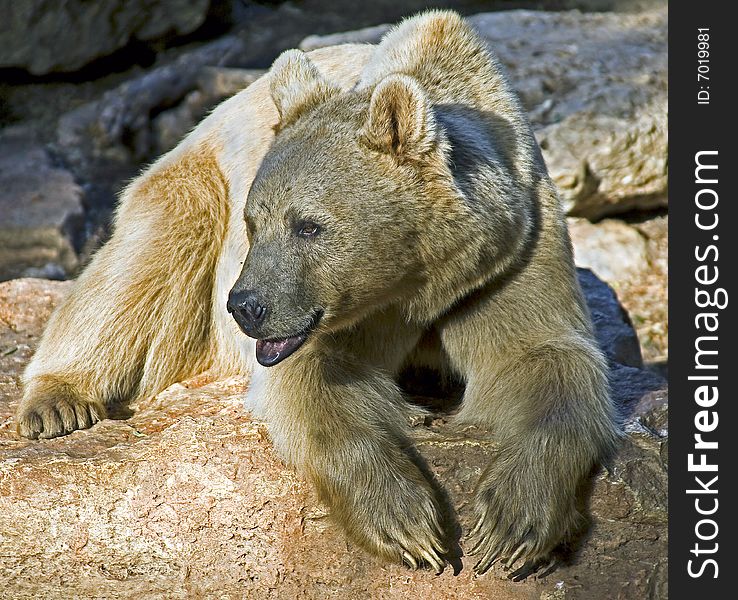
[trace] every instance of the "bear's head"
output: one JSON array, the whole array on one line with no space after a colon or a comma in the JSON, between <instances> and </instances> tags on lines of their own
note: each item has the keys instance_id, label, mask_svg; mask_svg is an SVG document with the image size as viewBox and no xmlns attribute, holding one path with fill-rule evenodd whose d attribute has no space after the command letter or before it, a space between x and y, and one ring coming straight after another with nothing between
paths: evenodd
<instances>
[{"instance_id":1,"label":"bear's head","mask_svg":"<svg viewBox=\"0 0 738 600\"><path fill-rule=\"evenodd\" d=\"M244 332L257 340L257 360L267 367L278 363L299 348L314 331L332 332L357 322L372 312L409 297L424 284L435 239L428 233L439 227L439 215L453 211L454 187L446 156L446 144L442 130L438 126L429 100L415 79L401 75L389 75L371 89L341 90L325 79L305 54L289 50L276 61L270 73L271 93L279 114L274 143L265 157L251 186L244 210L250 249L240 276L229 295L228 308Z\"/></svg>"}]
</instances>

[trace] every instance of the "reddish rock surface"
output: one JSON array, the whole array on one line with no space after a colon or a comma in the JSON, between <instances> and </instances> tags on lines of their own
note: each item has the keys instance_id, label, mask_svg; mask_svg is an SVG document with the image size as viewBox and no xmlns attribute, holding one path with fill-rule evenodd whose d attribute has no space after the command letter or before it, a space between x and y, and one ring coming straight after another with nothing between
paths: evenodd
<instances>
[{"instance_id":1,"label":"reddish rock surface","mask_svg":"<svg viewBox=\"0 0 738 600\"><path fill-rule=\"evenodd\" d=\"M450 567L440 576L380 562L348 543L332 525L308 484L281 463L272 451L265 426L249 417L240 404L247 380L210 381L206 375L171 387L154 398L143 400L89 430L52 440L28 441L17 438L12 415L20 396L19 375L32 353L51 308L72 284L26 279L0 283L0 587L7 598L342 598L363 598L630 599L666 598L666 393L660 390L643 396L628 421L628 436L610 471L597 476L591 501L593 527L565 563L547 576L515 583L498 566L482 578L472 575L473 560L465 557L456 576ZM465 528L470 491L493 444L474 431L457 432L441 419L414 427L418 447L440 483L446 488ZM637 369L622 367L616 375L626 381Z\"/></svg>"}]
</instances>

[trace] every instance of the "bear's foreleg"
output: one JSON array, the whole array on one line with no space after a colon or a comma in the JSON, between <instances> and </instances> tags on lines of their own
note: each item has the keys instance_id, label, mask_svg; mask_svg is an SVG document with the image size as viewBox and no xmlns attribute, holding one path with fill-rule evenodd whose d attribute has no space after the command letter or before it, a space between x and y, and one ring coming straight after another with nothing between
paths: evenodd
<instances>
[{"instance_id":1,"label":"bear's foreleg","mask_svg":"<svg viewBox=\"0 0 738 600\"><path fill-rule=\"evenodd\" d=\"M578 494L594 467L613 450L617 437L608 391L606 362L594 344L583 335L563 334L526 348L519 356L511 356L502 364L477 364L469 374L464 403L458 420L491 428L500 446L481 476L474 497L474 518L470 541L470 553L480 556L474 570L482 574L497 560L503 560L508 568L520 559L531 566L548 558L552 550L579 529L584 520L578 507Z\"/></svg>"},{"instance_id":2,"label":"bear's foreleg","mask_svg":"<svg viewBox=\"0 0 738 600\"><path fill-rule=\"evenodd\" d=\"M24 395L17 411L18 432L23 436L49 438L90 426L105 416L107 403L158 392L173 382L206 368L212 359L211 314L216 266L227 224L228 188L211 149L201 148L178 159L155 165L125 191L116 220L115 232L78 279L73 290L52 315L36 353L24 376Z\"/></svg>"},{"instance_id":3,"label":"bear's foreleg","mask_svg":"<svg viewBox=\"0 0 738 600\"><path fill-rule=\"evenodd\" d=\"M400 392L387 375L362 363L335 356L319 356L306 351L275 368L265 386L265 405L272 438L278 451L312 480L322 501L327 504L334 519L353 541L372 553L391 560L403 561L414 567L426 563L438 572L443 570L444 537L438 502L432 487L412 457L411 446L407 432L407 415Z\"/></svg>"}]
</instances>

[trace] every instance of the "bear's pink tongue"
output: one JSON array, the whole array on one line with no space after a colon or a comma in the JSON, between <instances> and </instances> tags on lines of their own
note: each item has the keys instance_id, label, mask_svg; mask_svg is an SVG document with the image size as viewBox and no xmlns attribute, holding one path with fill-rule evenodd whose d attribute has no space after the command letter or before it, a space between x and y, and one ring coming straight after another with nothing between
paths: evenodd
<instances>
[{"instance_id":1,"label":"bear's pink tongue","mask_svg":"<svg viewBox=\"0 0 738 600\"><path fill-rule=\"evenodd\" d=\"M307 337L306 333L299 335L277 340L257 340L256 345L256 357L258 362L262 365L267 367L276 365L290 355L300 347Z\"/></svg>"}]
</instances>

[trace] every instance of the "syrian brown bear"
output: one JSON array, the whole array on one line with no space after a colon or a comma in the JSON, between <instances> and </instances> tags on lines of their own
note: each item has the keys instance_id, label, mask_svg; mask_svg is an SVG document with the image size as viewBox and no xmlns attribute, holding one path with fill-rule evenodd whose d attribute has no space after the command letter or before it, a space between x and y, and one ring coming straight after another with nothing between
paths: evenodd
<instances>
[{"instance_id":1,"label":"syrian brown bear","mask_svg":"<svg viewBox=\"0 0 738 600\"><path fill-rule=\"evenodd\" d=\"M474 524L464 548L479 557L475 570L483 574L495 560L540 562L580 527L577 490L614 447L619 435L608 390L607 364L594 339L591 321L578 284L564 214L525 113L490 49L456 13L432 10L404 21L375 45L341 45L308 52L287 51L278 58L267 75L223 103L170 152L144 171L122 194L111 239L99 250L51 319L24 377L24 394L17 416L19 434L29 438L50 438L93 426L112 403L156 394L173 383L207 370L218 376L248 374L252 378L245 406L267 422L276 451L313 482L321 499L350 539L375 555L440 572L448 560L449 543L437 494L415 455L409 435L409 415L415 410L398 387L398 374L411 367L429 368L459 379L466 386L454 421L483 427L498 444L478 482L473 500Z\"/></svg>"}]
</instances>

